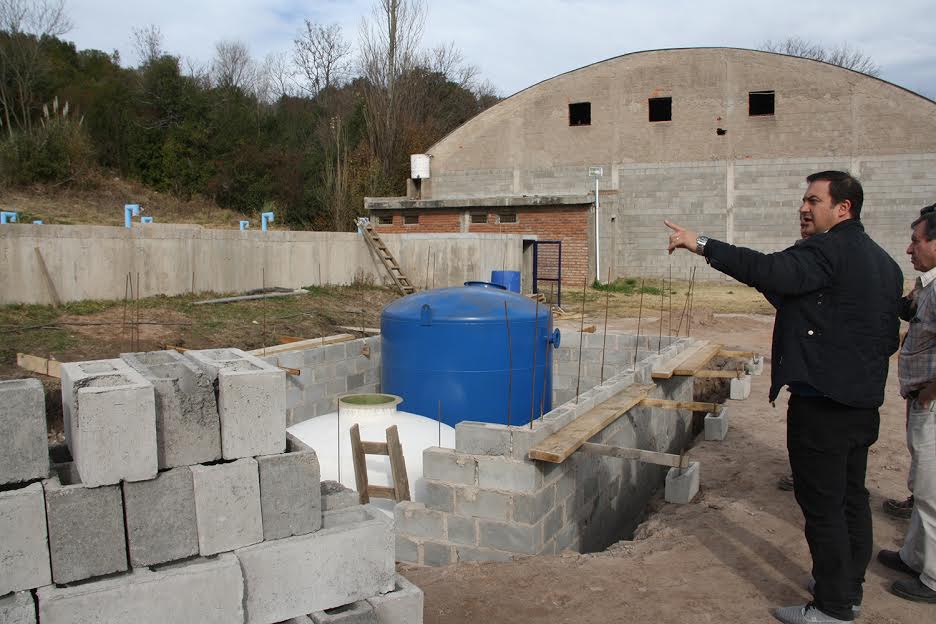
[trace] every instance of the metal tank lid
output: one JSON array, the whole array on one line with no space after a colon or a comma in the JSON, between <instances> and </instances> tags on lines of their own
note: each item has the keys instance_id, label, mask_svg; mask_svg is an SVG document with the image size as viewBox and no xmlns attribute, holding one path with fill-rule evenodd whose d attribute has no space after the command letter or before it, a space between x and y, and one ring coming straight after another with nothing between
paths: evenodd
<instances>
[{"instance_id":1,"label":"metal tank lid","mask_svg":"<svg viewBox=\"0 0 936 624\"><path fill-rule=\"evenodd\" d=\"M420 322L428 320L430 324L445 323L504 323L505 319L504 303L506 302L510 321L534 320L537 312L536 302L525 296L508 291L500 285L484 282L468 281L464 286L435 289L415 293L397 300L385 307L381 316L382 320ZM548 318L550 308L543 303L538 306L540 319Z\"/></svg>"}]
</instances>

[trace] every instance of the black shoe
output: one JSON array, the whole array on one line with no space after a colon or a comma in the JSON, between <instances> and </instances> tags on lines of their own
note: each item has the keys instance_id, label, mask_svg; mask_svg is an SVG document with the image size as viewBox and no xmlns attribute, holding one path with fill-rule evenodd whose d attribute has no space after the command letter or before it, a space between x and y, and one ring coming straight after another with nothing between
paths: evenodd
<instances>
[{"instance_id":1,"label":"black shoe","mask_svg":"<svg viewBox=\"0 0 936 624\"><path fill-rule=\"evenodd\" d=\"M920 573L912 568L903 561L898 551L886 550L880 550L877 556L877 560L885 566L893 570L915 576L919 576Z\"/></svg>"},{"instance_id":2,"label":"black shoe","mask_svg":"<svg viewBox=\"0 0 936 624\"><path fill-rule=\"evenodd\" d=\"M884 511L890 516L902 519L909 519L911 516L914 503L914 498L912 495L905 500L889 499L885 500L882 506Z\"/></svg>"},{"instance_id":3,"label":"black shoe","mask_svg":"<svg viewBox=\"0 0 936 624\"><path fill-rule=\"evenodd\" d=\"M778 489L785 491L792 491L794 488L793 475L787 475L789 476L784 476L777 480L777 485Z\"/></svg>"},{"instance_id":4,"label":"black shoe","mask_svg":"<svg viewBox=\"0 0 936 624\"><path fill-rule=\"evenodd\" d=\"M936 590L931 589L922 583L918 576L917 578L895 581L891 588L891 592L900 597L917 602L936 604Z\"/></svg>"}]
</instances>

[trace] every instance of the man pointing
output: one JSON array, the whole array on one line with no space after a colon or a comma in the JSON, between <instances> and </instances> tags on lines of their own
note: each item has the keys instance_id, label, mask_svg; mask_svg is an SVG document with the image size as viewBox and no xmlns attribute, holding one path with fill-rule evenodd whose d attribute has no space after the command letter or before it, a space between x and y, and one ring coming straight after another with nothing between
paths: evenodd
<instances>
[{"instance_id":1,"label":"man pointing","mask_svg":"<svg viewBox=\"0 0 936 624\"><path fill-rule=\"evenodd\" d=\"M860 219L864 191L857 180L843 171L825 171L810 175L799 212L802 232L809 238L783 251L766 254L714 240L668 221L670 254L680 247L703 256L714 268L746 284L780 296L773 333L770 401L774 400L785 385L789 391L787 442L796 498L805 518L805 534L813 561L814 600L808 604L777 609L776 618L788 624L850 622L861 603L864 575L872 553L872 531L868 492L864 485L869 447L876 441L889 357L898 349L898 304L902 291L903 276L895 261L866 234Z\"/></svg>"}]
</instances>

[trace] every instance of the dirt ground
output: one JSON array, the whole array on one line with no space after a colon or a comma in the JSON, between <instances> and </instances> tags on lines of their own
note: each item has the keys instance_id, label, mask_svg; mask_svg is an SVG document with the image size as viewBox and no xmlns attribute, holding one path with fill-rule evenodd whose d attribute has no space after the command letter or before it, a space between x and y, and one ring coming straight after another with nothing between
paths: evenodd
<instances>
[{"instance_id":1,"label":"dirt ground","mask_svg":"<svg viewBox=\"0 0 936 624\"><path fill-rule=\"evenodd\" d=\"M633 541L619 542L604 552L586 555L567 552L559 556L533 557L506 563L463 563L443 568L400 567L401 572L425 591L425 622L429 624L646 622L676 624L772 622L772 608L807 602L806 584L810 576L810 558L803 534L803 518L791 492L777 490L776 479L789 472L785 448L785 392L773 407L768 403L771 315L719 315L703 309L693 314L692 335L731 347L762 352L767 362L763 376L755 377L749 400L729 402L730 430L725 442L697 440L689 456L701 463L702 490L690 505L665 504L660 494L650 505L646 521L638 528ZM904 438L904 408L897 391L895 357L888 378L887 399L881 411L880 439L871 450L867 481L874 515L875 549L898 547L908 522L888 517L880 509L885 497L906 497L906 475L909 463ZM936 606L907 602L888 593L888 586L901 576L873 561L868 571L861 622L873 624L936 622ZM609 327L634 331L636 319L616 319ZM642 330L655 335L659 327L644 320ZM601 324L603 319L587 317L585 322Z\"/></svg>"}]
</instances>

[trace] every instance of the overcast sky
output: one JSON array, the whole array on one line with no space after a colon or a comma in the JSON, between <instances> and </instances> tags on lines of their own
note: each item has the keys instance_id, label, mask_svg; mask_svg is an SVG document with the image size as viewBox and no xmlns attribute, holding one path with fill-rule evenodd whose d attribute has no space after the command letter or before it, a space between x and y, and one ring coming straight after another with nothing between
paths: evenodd
<instances>
[{"instance_id":1,"label":"overcast sky","mask_svg":"<svg viewBox=\"0 0 936 624\"><path fill-rule=\"evenodd\" d=\"M431 0L423 42L428 47L452 41L503 97L557 74L625 53L659 48L715 46L755 48L768 39L778 40L792 35L833 46L844 42L868 54L882 69L880 77L936 100L936 0L853 0L849 2L805 0L787 0L783 2L674 0ZM320 23L339 23L350 40L356 40L361 17L369 14L372 0L85 0L65 0L74 28L65 36L82 49L119 50L125 66L137 64L130 37L133 27L158 26L164 35L166 51L204 63L210 61L216 40L241 40L248 45L254 58L261 59L269 52L287 51L305 17Z\"/></svg>"}]
</instances>

